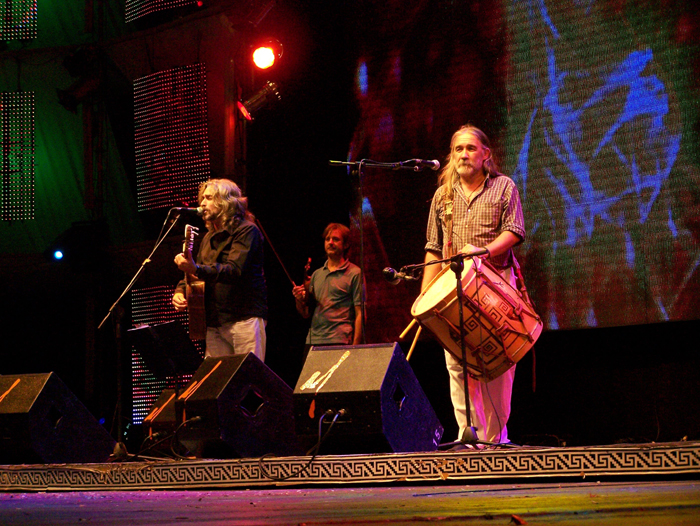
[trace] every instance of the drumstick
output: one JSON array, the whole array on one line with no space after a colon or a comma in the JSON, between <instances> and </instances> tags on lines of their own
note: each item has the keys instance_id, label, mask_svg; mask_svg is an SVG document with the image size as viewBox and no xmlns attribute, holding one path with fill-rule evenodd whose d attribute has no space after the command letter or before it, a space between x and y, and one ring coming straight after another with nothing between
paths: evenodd
<instances>
[{"instance_id":1,"label":"drumstick","mask_svg":"<svg viewBox=\"0 0 700 526\"><path fill-rule=\"evenodd\" d=\"M406 358L408 362L409 361L412 354L419 338L420 334L422 330L422 326L419 325L415 335L414 340L410 348Z\"/></svg>"},{"instance_id":2,"label":"drumstick","mask_svg":"<svg viewBox=\"0 0 700 526\"><path fill-rule=\"evenodd\" d=\"M417 323L417 320L414 318L404 330L399 337L399 340L403 340L412 327Z\"/></svg>"}]
</instances>

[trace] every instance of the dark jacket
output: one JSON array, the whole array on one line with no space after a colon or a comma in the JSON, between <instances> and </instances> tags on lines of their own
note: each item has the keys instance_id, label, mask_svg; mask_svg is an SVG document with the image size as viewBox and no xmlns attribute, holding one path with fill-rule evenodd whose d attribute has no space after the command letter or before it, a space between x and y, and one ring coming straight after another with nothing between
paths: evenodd
<instances>
[{"instance_id":1,"label":"dark jacket","mask_svg":"<svg viewBox=\"0 0 700 526\"><path fill-rule=\"evenodd\" d=\"M196 260L198 266L197 277L205 282L205 303L207 326L215 327L253 317L268 318L267 292L263 266L264 241L261 232L253 222L245 220L234 221L232 225L217 231L209 231L201 241ZM176 291L184 292L186 283L183 279L177 286Z\"/></svg>"}]
</instances>

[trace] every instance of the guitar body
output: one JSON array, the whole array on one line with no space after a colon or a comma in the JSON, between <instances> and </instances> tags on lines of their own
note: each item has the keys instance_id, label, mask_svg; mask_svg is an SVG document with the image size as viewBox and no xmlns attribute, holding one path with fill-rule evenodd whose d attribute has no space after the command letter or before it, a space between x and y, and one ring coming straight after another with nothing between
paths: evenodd
<instances>
[{"instance_id":1,"label":"guitar body","mask_svg":"<svg viewBox=\"0 0 700 526\"><path fill-rule=\"evenodd\" d=\"M204 295L205 285L204 281L197 279L192 276L188 276L186 286L186 296L188 304L188 314L189 334L191 340L203 340L206 336L206 316L204 300Z\"/></svg>"},{"instance_id":2,"label":"guitar body","mask_svg":"<svg viewBox=\"0 0 700 526\"><path fill-rule=\"evenodd\" d=\"M187 307L188 315L189 335L191 340L203 340L206 336L206 316L204 295L205 293L205 282L190 274L185 274ZM185 242L183 247L183 251L187 257L191 256L195 236L197 235L197 229L190 225L186 225L185 230Z\"/></svg>"}]
</instances>

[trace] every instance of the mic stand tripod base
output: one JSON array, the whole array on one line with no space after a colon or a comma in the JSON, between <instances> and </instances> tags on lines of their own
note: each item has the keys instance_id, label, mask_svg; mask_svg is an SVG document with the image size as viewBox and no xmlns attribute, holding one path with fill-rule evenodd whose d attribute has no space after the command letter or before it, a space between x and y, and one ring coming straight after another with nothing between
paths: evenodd
<instances>
[{"instance_id":1,"label":"mic stand tripod base","mask_svg":"<svg viewBox=\"0 0 700 526\"><path fill-rule=\"evenodd\" d=\"M118 441L115 445L112 453L109 458L108 462L116 462L125 460L129 458L129 454L126 446L124 442Z\"/></svg>"},{"instance_id":2,"label":"mic stand tripod base","mask_svg":"<svg viewBox=\"0 0 700 526\"><path fill-rule=\"evenodd\" d=\"M475 427L471 426L472 427L466 427L463 432L460 438L460 442L466 444L476 444L480 442L477 435Z\"/></svg>"},{"instance_id":3,"label":"mic stand tripod base","mask_svg":"<svg viewBox=\"0 0 700 526\"><path fill-rule=\"evenodd\" d=\"M460 442L467 445L474 445L478 444L480 445L496 447L513 448L517 448L518 446L509 442L505 443L497 442L492 442L481 440L479 440L474 427L467 427L462 434Z\"/></svg>"},{"instance_id":4,"label":"mic stand tripod base","mask_svg":"<svg viewBox=\"0 0 700 526\"><path fill-rule=\"evenodd\" d=\"M517 445L509 443L499 443L479 440L476 431L475 427L466 427L459 440L453 442L440 444L439 448L453 451L457 451L469 449L474 449L476 450L483 449L478 446L500 447L507 448L517 448Z\"/></svg>"}]
</instances>

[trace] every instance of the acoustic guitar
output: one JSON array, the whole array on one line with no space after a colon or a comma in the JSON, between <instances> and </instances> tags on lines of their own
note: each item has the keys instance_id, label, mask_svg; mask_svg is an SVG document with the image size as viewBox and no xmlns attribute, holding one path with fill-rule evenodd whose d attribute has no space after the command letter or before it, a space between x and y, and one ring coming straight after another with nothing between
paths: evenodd
<instances>
[{"instance_id":1,"label":"acoustic guitar","mask_svg":"<svg viewBox=\"0 0 700 526\"><path fill-rule=\"evenodd\" d=\"M206 318L204 298L204 290L205 282L199 279L194 275L185 272L187 306L189 329L189 335L191 340L203 340L206 336ZM198 234L198 229L190 225L185 225L185 239L183 245L183 252L186 258L192 257L194 239Z\"/></svg>"}]
</instances>

